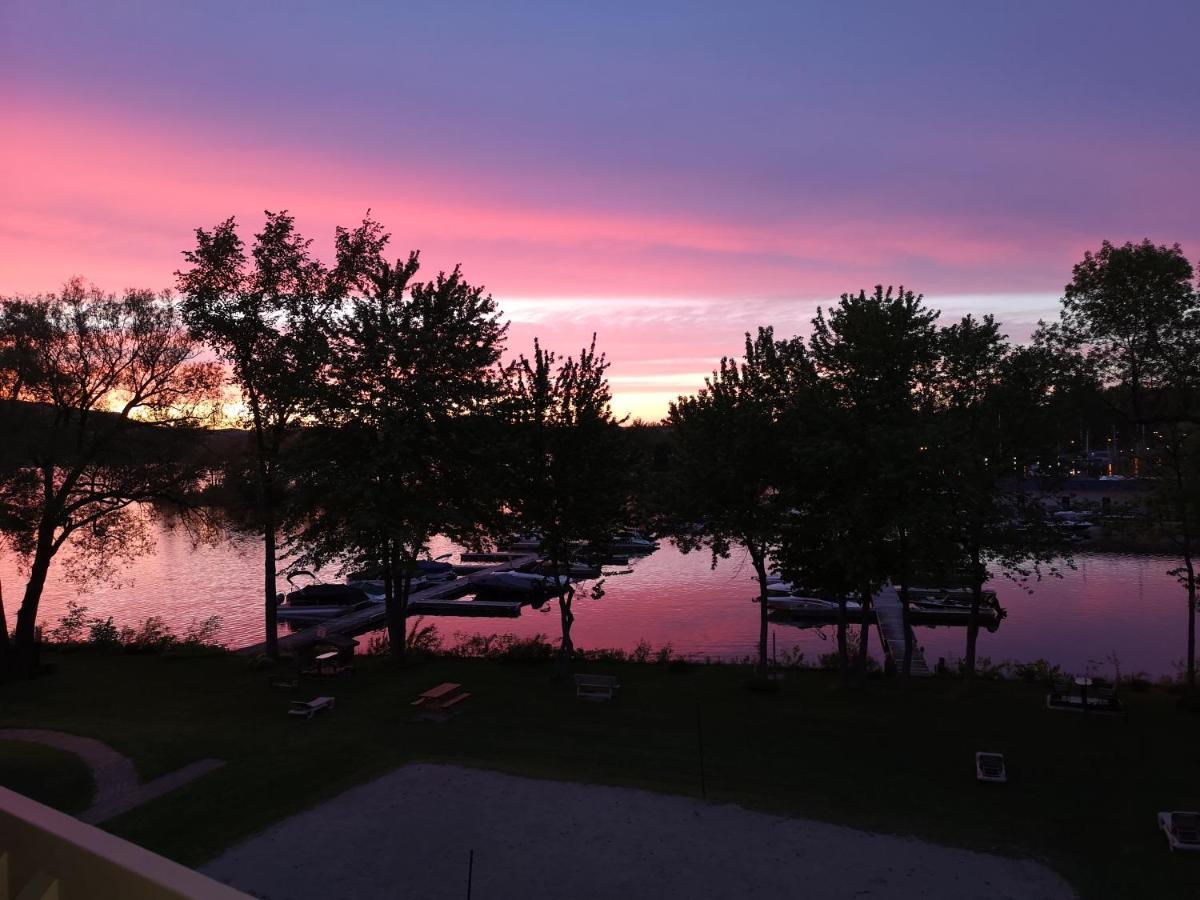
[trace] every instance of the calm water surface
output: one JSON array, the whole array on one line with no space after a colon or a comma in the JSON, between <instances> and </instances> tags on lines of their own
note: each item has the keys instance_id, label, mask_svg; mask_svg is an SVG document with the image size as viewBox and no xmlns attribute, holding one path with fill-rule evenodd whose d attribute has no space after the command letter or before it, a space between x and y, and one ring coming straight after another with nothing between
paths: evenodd
<instances>
[{"instance_id":1,"label":"calm water surface","mask_svg":"<svg viewBox=\"0 0 1200 900\"><path fill-rule=\"evenodd\" d=\"M1091 554L1076 558L1077 570L1033 585L1032 595L1002 579L992 583L1009 614L995 633L980 632L980 654L995 661L1047 659L1075 672L1090 668L1111 675L1115 656L1123 673L1175 674L1184 650L1186 611L1184 592L1166 572L1175 561L1160 557ZM657 648L669 643L678 655L738 658L756 653L757 617L751 566L739 553L711 568L708 553L683 554L666 542L656 554L634 560L626 573L608 575L602 600L590 600L585 589L576 601L575 641L579 647L631 649L644 639ZM56 624L70 599L86 604L90 615L113 617L119 625L135 625L148 616L161 616L180 634L192 623L214 615L221 617L220 639L233 648L261 640L261 551L255 543L234 541L217 546L195 545L186 532L159 530L156 552L135 562L125 573L120 584L99 586L82 594L53 568L38 616L49 628ZM560 628L556 609L548 605L545 612L526 608L517 619L430 617L447 642L475 633L545 634L553 639ZM836 648L834 628L801 628L773 622L770 632L778 656L798 649L810 662ZM965 628L917 628L917 638L932 665L940 656L952 661L964 653ZM11 623L25 583L13 560L0 560L6 610ZM872 628L870 642L878 651L878 635Z\"/></svg>"}]
</instances>

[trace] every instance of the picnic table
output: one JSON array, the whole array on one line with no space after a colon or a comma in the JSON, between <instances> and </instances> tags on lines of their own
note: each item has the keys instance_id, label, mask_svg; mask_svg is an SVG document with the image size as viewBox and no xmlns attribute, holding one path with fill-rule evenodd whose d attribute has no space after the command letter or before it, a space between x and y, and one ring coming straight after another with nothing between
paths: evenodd
<instances>
[{"instance_id":1,"label":"picnic table","mask_svg":"<svg viewBox=\"0 0 1200 900\"><path fill-rule=\"evenodd\" d=\"M320 653L313 657L310 666L304 670L304 674L315 675L340 674L344 672L352 671L352 665L343 662L342 652L336 649Z\"/></svg>"},{"instance_id":2,"label":"picnic table","mask_svg":"<svg viewBox=\"0 0 1200 900\"><path fill-rule=\"evenodd\" d=\"M420 694L412 705L417 706L429 703L435 703L462 687L460 684L447 682L436 686Z\"/></svg>"},{"instance_id":3,"label":"picnic table","mask_svg":"<svg viewBox=\"0 0 1200 900\"><path fill-rule=\"evenodd\" d=\"M422 693L413 701L412 705L439 710L445 710L466 699L471 695L466 692L456 693L463 685L447 682L436 686Z\"/></svg>"}]
</instances>

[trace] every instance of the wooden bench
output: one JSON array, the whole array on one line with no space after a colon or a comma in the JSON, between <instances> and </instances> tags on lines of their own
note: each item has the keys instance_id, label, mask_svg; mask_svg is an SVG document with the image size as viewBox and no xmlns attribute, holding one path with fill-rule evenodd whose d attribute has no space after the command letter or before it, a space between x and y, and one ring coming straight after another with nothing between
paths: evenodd
<instances>
[{"instance_id":1,"label":"wooden bench","mask_svg":"<svg viewBox=\"0 0 1200 900\"><path fill-rule=\"evenodd\" d=\"M608 701L613 699L620 685L615 676L578 674L574 676L577 699L584 699L600 701Z\"/></svg>"}]
</instances>

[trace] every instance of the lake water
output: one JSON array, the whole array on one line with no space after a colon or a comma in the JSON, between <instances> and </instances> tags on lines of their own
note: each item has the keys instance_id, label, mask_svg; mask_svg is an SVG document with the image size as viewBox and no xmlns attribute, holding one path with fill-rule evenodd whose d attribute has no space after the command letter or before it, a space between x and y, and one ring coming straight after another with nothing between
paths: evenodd
<instances>
[{"instance_id":1,"label":"lake water","mask_svg":"<svg viewBox=\"0 0 1200 900\"><path fill-rule=\"evenodd\" d=\"M995 661L1047 659L1071 671L1090 669L1111 676L1114 656L1125 674L1142 671L1155 676L1177 673L1185 648L1186 604L1184 590L1165 572L1178 563L1168 558L1109 554L1081 554L1063 578L1034 583L1032 595L1002 578L991 583L1008 613L996 633L980 632L979 653ZM757 607L750 563L739 553L711 568L708 553L683 554L667 541L657 553L633 560L626 573L607 576L604 598L592 601L584 589L576 601L575 643L580 647L633 649L643 639L657 648L669 643L677 655L737 659L756 653ZM84 593L61 578L61 568L52 568L38 618L51 628L64 613L68 600L78 600L94 616L112 616L119 625L135 625L148 616L161 616L180 634L193 622L215 615L221 618L220 640L235 648L261 640L261 551L256 543L235 541L198 547L184 531L159 529L155 553L137 560L124 574L120 584L100 585ZM524 607L520 618L429 617L449 644L459 635L497 633L558 635L558 610L549 604L544 612ZM835 649L835 628L802 628L775 622L771 627L773 646L780 657L796 648L810 661ZM965 628L916 628L917 637L931 665L941 656L953 661L964 653ZM11 626L25 582L11 557L0 561L6 611ZM871 645L878 652L878 633L872 628ZM435 554L451 548L437 545Z\"/></svg>"}]
</instances>

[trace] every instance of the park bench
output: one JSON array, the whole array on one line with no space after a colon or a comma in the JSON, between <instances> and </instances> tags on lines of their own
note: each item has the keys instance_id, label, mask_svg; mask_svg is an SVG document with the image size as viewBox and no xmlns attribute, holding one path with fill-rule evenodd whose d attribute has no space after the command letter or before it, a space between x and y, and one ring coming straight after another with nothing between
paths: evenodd
<instances>
[{"instance_id":1,"label":"park bench","mask_svg":"<svg viewBox=\"0 0 1200 900\"><path fill-rule=\"evenodd\" d=\"M308 701L292 701L288 711L289 715L311 719L316 713L326 709L333 709L336 699L332 697L318 697Z\"/></svg>"},{"instance_id":2,"label":"park bench","mask_svg":"<svg viewBox=\"0 0 1200 900\"><path fill-rule=\"evenodd\" d=\"M620 685L615 676L601 675L578 674L574 676L577 699L600 700L607 701L613 699Z\"/></svg>"}]
</instances>

